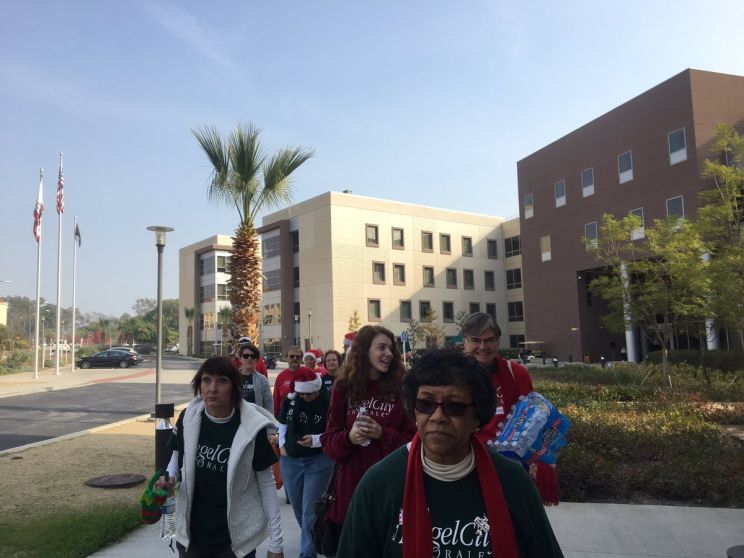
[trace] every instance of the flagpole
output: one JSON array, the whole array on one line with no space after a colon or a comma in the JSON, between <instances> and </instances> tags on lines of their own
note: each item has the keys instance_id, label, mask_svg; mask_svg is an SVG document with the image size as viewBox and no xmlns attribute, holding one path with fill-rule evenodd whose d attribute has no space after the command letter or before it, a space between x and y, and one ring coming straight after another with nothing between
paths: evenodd
<instances>
[{"instance_id":1,"label":"flagpole","mask_svg":"<svg viewBox=\"0 0 744 558\"><path fill-rule=\"evenodd\" d=\"M36 301L35 337L35 349L34 372L33 379L38 379L39 357L39 333L40 311L40 289L41 267L41 214L38 221L37 252L37 278ZM42 200L43 184L43 169L40 169L40 173L39 194L37 200L37 211L43 212L43 201L39 210L39 204Z\"/></svg>"},{"instance_id":2,"label":"flagpole","mask_svg":"<svg viewBox=\"0 0 744 558\"><path fill-rule=\"evenodd\" d=\"M72 361L72 371L74 374L75 368L75 340L76 330L75 326L76 322L76 281L77 259L77 251L78 231L77 218L75 215L74 220L73 251L73 281L72 298L72 345L71 349Z\"/></svg>"},{"instance_id":3,"label":"flagpole","mask_svg":"<svg viewBox=\"0 0 744 558\"><path fill-rule=\"evenodd\" d=\"M62 243L62 228L63 200L63 153L60 152L59 180L57 190L58 235L57 279L57 302L56 325L56 339L55 362L55 375L60 375L60 338L61 316L61 265Z\"/></svg>"}]
</instances>

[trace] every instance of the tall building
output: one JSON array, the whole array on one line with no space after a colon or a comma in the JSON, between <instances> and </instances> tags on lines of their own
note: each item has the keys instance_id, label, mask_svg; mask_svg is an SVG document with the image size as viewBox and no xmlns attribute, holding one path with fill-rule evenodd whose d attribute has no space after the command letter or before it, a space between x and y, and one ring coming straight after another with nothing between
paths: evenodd
<instances>
[{"instance_id":1,"label":"tall building","mask_svg":"<svg viewBox=\"0 0 744 558\"><path fill-rule=\"evenodd\" d=\"M597 271L597 263L585 250L581 238L596 238L603 213L610 213L620 218L630 213L638 215L645 224L670 216L694 216L698 203L698 194L705 186L701 173L704 160L710 158L716 123L723 123L744 128L744 77L693 70L686 70L572 132L518 162L521 244L523 255L525 306L528 339L545 341L545 351L560 358L618 358L626 344L625 336L611 334L602 327L599 318L604 311L603 302L592 298L586 287ZM633 234L641 242L644 235L642 227ZM631 341L643 342L636 331Z\"/></svg>"},{"instance_id":2,"label":"tall building","mask_svg":"<svg viewBox=\"0 0 744 558\"><path fill-rule=\"evenodd\" d=\"M480 310L494 315L503 328L502 346L516 347L525 337L518 219L505 222L502 218L366 197L350 193L328 192L264 217L258 232L261 236L264 278L260 325L262 350L276 355L292 344L307 348L340 349L350 321L356 315L360 324L381 324L398 335L409 327L412 320L434 324L445 339L457 341L459 334L458 317ZM219 235L180 250L180 308L196 307L195 331L201 345L194 352L203 352L221 338L208 319L227 301L226 273L220 270L220 258L230 258L231 238ZM180 334L181 352L186 350L186 321L181 319Z\"/></svg>"}]
</instances>

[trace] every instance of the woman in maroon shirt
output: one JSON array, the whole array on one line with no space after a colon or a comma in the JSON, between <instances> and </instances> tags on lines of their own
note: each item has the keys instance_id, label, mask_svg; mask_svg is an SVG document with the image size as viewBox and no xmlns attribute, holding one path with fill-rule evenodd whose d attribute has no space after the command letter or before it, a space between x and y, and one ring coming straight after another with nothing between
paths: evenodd
<instances>
[{"instance_id":1,"label":"woman in maroon shirt","mask_svg":"<svg viewBox=\"0 0 744 558\"><path fill-rule=\"evenodd\" d=\"M335 497L328 514L328 519L341 526L355 488L366 470L393 451L411 440L416 431L414 421L406 412L401 397L401 387L404 368L392 332L380 326L365 326L357 334L343 368L338 375L333 390L326 431L321 437L322 449L338 466L334 490Z\"/></svg>"}]
</instances>

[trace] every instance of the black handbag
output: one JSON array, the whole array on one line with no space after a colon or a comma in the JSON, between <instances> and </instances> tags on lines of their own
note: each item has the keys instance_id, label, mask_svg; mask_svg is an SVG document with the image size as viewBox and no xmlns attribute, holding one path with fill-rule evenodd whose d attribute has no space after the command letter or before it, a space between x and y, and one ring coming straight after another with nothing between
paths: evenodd
<instances>
[{"instance_id":1,"label":"black handbag","mask_svg":"<svg viewBox=\"0 0 744 558\"><path fill-rule=\"evenodd\" d=\"M342 526L329 520L327 516L329 510L335 498L334 492L336 476L338 465L337 463L334 468L334 472L326 489L319 499L314 504L315 518L311 530L314 545L317 553L324 556L331 558L335 557L338 549Z\"/></svg>"}]
</instances>

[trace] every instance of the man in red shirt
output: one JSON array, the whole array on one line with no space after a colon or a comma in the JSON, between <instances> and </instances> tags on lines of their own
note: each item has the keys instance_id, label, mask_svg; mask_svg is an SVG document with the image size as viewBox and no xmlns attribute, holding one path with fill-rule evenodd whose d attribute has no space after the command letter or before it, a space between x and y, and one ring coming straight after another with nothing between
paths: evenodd
<instances>
[{"instance_id":1,"label":"man in red shirt","mask_svg":"<svg viewBox=\"0 0 744 558\"><path fill-rule=\"evenodd\" d=\"M472 356L489 371L496 394L497 407L493 419L478 431L477 436L485 443L495 439L500 428L500 424L505 423L507 416L522 395L526 395L533 390L532 382L527 368L515 362L505 360L498 353L501 331L497 323L489 314L477 312L470 315L463 324L464 351ZM530 471L534 479L546 505L558 505L558 484L554 466L538 462Z\"/></svg>"},{"instance_id":2,"label":"man in red shirt","mask_svg":"<svg viewBox=\"0 0 744 558\"><path fill-rule=\"evenodd\" d=\"M288 363L288 368L279 373L274 382L273 400L274 412L275 416L279 416L282 401L286 395L292 391L292 385L298 370L302 364L303 352L298 346L291 346L284 352Z\"/></svg>"}]
</instances>

